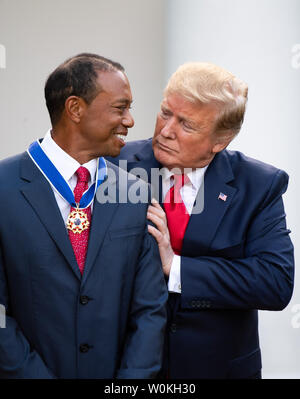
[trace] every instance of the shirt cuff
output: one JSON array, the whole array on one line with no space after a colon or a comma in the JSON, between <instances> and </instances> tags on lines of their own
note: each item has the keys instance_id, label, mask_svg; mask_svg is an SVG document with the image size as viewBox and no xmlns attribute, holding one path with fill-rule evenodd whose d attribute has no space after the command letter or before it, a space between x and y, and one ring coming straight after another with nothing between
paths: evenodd
<instances>
[{"instance_id":1,"label":"shirt cuff","mask_svg":"<svg viewBox=\"0 0 300 399\"><path fill-rule=\"evenodd\" d=\"M171 292L177 293L181 293L181 257L177 255L174 255L174 256L170 271L168 283L168 291Z\"/></svg>"}]
</instances>

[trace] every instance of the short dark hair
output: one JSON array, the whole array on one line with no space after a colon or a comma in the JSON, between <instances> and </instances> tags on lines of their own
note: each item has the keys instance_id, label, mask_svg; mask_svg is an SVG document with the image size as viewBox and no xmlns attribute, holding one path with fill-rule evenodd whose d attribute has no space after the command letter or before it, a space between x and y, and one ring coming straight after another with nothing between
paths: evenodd
<instances>
[{"instance_id":1,"label":"short dark hair","mask_svg":"<svg viewBox=\"0 0 300 399\"><path fill-rule=\"evenodd\" d=\"M98 72L101 71L105 72L116 71L125 72L122 65L99 55L90 53L82 53L68 59L60 65L51 73L46 82L44 91L45 93L46 104L48 109L52 125L53 127L60 119L64 109L66 99L73 95L80 97L89 105L102 89L97 82Z\"/></svg>"}]
</instances>

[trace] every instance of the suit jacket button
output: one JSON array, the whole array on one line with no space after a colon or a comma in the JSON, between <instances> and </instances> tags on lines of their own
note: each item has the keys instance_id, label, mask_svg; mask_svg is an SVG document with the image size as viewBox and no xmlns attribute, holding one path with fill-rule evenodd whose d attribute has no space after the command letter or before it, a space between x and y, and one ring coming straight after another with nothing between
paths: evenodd
<instances>
[{"instance_id":1,"label":"suit jacket button","mask_svg":"<svg viewBox=\"0 0 300 399\"><path fill-rule=\"evenodd\" d=\"M91 347L90 345L86 344L81 344L79 348L80 352L83 353L87 353Z\"/></svg>"},{"instance_id":2,"label":"suit jacket button","mask_svg":"<svg viewBox=\"0 0 300 399\"><path fill-rule=\"evenodd\" d=\"M82 295L84 296L80 296L80 304L84 305L88 304L90 298L88 296Z\"/></svg>"},{"instance_id":3,"label":"suit jacket button","mask_svg":"<svg viewBox=\"0 0 300 399\"><path fill-rule=\"evenodd\" d=\"M171 323L170 329L172 333L175 333L177 330L177 326L174 322L172 325Z\"/></svg>"},{"instance_id":4,"label":"suit jacket button","mask_svg":"<svg viewBox=\"0 0 300 399\"><path fill-rule=\"evenodd\" d=\"M196 301L192 300L194 301L191 301L191 305L193 308L196 307Z\"/></svg>"}]
</instances>

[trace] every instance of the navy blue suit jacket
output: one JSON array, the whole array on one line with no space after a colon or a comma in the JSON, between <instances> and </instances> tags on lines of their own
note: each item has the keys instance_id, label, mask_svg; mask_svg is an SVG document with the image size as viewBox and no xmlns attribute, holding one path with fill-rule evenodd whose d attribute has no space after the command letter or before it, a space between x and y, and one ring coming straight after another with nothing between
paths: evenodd
<instances>
[{"instance_id":1,"label":"navy blue suit jacket","mask_svg":"<svg viewBox=\"0 0 300 399\"><path fill-rule=\"evenodd\" d=\"M282 196L286 190L289 176L283 171L266 164L247 157L239 152L225 150L217 154L207 169L204 180L204 208L202 212L191 216L184 236L181 260L181 295L171 294L169 301L169 316L165 360L170 378L250 378L261 370L261 358L258 333L258 316L257 309L280 310L287 306L293 292L294 265L293 248L286 225ZM161 166L154 158L151 139L129 143L123 148L119 158L111 159L117 164L120 158L128 160L128 172L137 167L145 167L149 177L151 168ZM226 201L219 199L220 192L227 196Z\"/></svg>"},{"instance_id":2,"label":"navy blue suit jacket","mask_svg":"<svg viewBox=\"0 0 300 399\"><path fill-rule=\"evenodd\" d=\"M26 153L0 161L0 207L2 211L0 218L0 303L7 308L6 328L0 328L0 378L154 378L161 368L164 329L166 322L166 309L167 293L156 242L148 233L146 217L147 204L114 203L100 204L95 199L85 270L81 276L65 226L51 187ZM118 190L119 173L125 173L109 163L115 172L116 179L111 184Z\"/></svg>"}]
</instances>

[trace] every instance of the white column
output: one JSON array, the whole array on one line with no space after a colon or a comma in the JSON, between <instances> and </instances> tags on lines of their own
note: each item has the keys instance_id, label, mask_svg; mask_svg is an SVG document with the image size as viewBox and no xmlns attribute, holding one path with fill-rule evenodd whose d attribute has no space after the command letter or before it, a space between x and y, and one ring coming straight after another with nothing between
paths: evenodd
<instances>
[{"instance_id":1,"label":"white column","mask_svg":"<svg viewBox=\"0 0 300 399\"><path fill-rule=\"evenodd\" d=\"M0 69L5 69L6 67L6 49L4 45L2 44L0 44Z\"/></svg>"}]
</instances>

